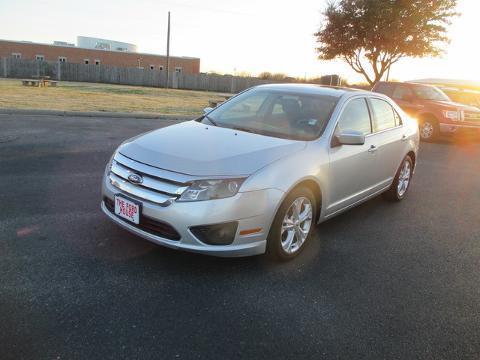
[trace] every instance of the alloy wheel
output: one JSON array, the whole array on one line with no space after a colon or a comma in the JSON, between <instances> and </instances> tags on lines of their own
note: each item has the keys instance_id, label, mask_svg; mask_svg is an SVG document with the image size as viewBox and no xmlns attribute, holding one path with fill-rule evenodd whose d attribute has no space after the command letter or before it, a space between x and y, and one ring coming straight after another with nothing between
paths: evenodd
<instances>
[{"instance_id":1,"label":"alloy wheel","mask_svg":"<svg viewBox=\"0 0 480 360\"><path fill-rule=\"evenodd\" d=\"M305 197L300 197L295 199L288 209L282 222L281 237L281 244L284 251L289 254L292 254L296 252L301 248L309 234L312 225L313 213L312 205L309 199Z\"/></svg>"},{"instance_id":2,"label":"alloy wheel","mask_svg":"<svg viewBox=\"0 0 480 360\"><path fill-rule=\"evenodd\" d=\"M423 139L429 139L433 136L434 132L434 125L427 121L424 121L420 128L420 134Z\"/></svg>"},{"instance_id":3,"label":"alloy wheel","mask_svg":"<svg viewBox=\"0 0 480 360\"><path fill-rule=\"evenodd\" d=\"M399 174L397 189L397 193L400 198L404 196L407 191L410 182L411 176L411 165L409 161L405 160Z\"/></svg>"}]
</instances>

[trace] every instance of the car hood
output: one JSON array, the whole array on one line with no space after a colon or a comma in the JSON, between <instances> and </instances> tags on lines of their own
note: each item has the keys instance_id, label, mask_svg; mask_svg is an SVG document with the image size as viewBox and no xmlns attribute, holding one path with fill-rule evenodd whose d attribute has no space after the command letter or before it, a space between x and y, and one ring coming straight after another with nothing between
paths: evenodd
<instances>
[{"instance_id":1,"label":"car hood","mask_svg":"<svg viewBox=\"0 0 480 360\"><path fill-rule=\"evenodd\" d=\"M446 108L450 108L454 107L460 109L458 110L462 110L472 112L479 112L480 110L480 109L476 108L476 107L463 104L451 101L428 100L425 101L434 105L438 105L442 106Z\"/></svg>"},{"instance_id":2,"label":"car hood","mask_svg":"<svg viewBox=\"0 0 480 360\"><path fill-rule=\"evenodd\" d=\"M156 130L128 141L120 146L119 152L123 155L140 162L163 169L185 174L197 176L242 176L249 175L269 164L293 153L305 149L306 141L300 141L276 138L219 127L206 125L195 121L189 121Z\"/></svg>"}]
</instances>

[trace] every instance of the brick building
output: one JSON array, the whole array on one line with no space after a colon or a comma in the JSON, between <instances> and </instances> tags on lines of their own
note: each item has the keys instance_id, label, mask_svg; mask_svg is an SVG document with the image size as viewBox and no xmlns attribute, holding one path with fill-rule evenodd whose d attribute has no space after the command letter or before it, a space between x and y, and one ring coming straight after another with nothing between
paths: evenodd
<instances>
[{"instance_id":1,"label":"brick building","mask_svg":"<svg viewBox=\"0 0 480 360\"><path fill-rule=\"evenodd\" d=\"M11 57L30 60L71 62L72 63L103 65L126 67L133 67L156 70L166 70L166 56L160 55L142 53L78 47L66 43L61 45L55 44L46 44L27 42L0 40L0 57ZM200 70L200 59L192 57L184 57L170 56L170 72L181 72L187 74L199 74Z\"/></svg>"}]
</instances>

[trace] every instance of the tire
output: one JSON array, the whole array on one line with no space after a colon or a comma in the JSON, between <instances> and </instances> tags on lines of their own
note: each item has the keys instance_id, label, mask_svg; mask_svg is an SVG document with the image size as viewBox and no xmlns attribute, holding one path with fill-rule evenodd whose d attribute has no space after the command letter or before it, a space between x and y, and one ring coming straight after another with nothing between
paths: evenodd
<instances>
[{"instance_id":1,"label":"tire","mask_svg":"<svg viewBox=\"0 0 480 360\"><path fill-rule=\"evenodd\" d=\"M269 232L267 240L267 255L275 260L285 261L295 258L305 247L305 245L311 237L316 225L316 200L314 194L308 187L300 186L292 191L283 201L276 214ZM305 216L303 222L295 214L299 212Z\"/></svg>"},{"instance_id":2,"label":"tire","mask_svg":"<svg viewBox=\"0 0 480 360\"><path fill-rule=\"evenodd\" d=\"M440 130L439 127L438 122L435 118L429 117L424 117L426 118L421 118L419 122L419 130L420 138L422 141L429 142L433 142L437 141L440 134Z\"/></svg>"},{"instance_id":3,"label":"tire","mask_svg":"<svg viewBox=\"0 0 480 360\"><path fill-rule=\"evenodd\" d=\"M412 180L413 172L414 167L412 158L408 154L403 160L397 172L393 182L390 188L383 194L386 199L392 201L400 201L404 199L407 194L409 188Z\"/></svg>"}]
</instances>

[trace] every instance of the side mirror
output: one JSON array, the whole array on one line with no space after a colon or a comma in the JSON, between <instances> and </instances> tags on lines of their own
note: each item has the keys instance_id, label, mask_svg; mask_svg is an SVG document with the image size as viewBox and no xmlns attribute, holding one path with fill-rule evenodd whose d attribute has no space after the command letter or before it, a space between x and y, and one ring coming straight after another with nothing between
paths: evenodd
<instances>
[{"instance_id":1,"label":"side mirror","mask_svg":"<svg viewBox=\"0 0 480 360\"><path fill-rule=\"evenodd\" d=\"M365 143L365 135L362 133L358 131L351 130L347 130L335 135L336 143L336 144L341 145L364 145Z\"/></svg>"},{"instance_id":2,"label":"side mirror","mask_svg":"<svg viewBox=\"0 0 480 360\"><path fill-rule=\"evenodd\" d=\"M203 109L204 114L207 114L213 110L213 108L211 107L207 107Z\"/></svg>"}]
</instances>

